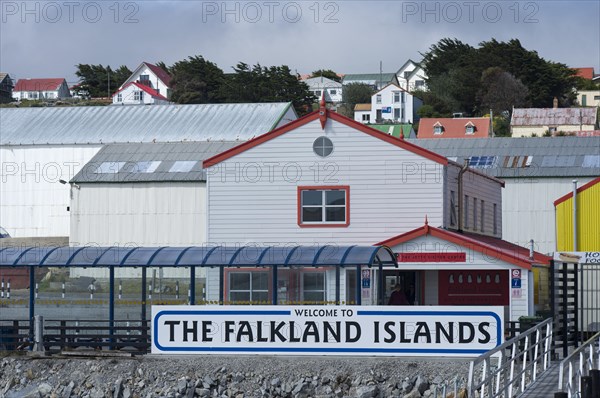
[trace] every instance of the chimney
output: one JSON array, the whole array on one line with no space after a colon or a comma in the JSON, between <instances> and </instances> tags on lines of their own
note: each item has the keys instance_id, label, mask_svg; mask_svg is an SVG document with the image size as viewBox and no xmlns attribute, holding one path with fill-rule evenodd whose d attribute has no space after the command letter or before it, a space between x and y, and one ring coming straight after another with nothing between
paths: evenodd
<instances>
[{"instance_id":1,"label":"chimney","mask_svg":"<svg viewBox=\"0 0 600 398\"><path fill-rule=\"evenodd\" d=\"M553 102L553 108L556 109L558 108L558 101L557 97L554 97Z\"/></svg>"}]
</instances>

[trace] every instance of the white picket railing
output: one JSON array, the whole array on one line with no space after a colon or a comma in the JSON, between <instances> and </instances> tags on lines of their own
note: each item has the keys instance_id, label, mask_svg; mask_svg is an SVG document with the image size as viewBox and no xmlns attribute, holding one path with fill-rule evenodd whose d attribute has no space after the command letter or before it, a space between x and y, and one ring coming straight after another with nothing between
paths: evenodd
<instances>
[{"instance_id":1,"label":"white picket railing","mask_svg":"<svg viewBox=\"0 0 600 398\"><path fill-rule=\"evenodd\" d=\"M569 398L575 397L576 398L580 396L581 384L581 377L589 375L590 370L595 369L599 369L600 361L600 332L589 339L580 347L563 360L559 366L559 371L558 390L567 393ZM565 375L565 367L569 371ZM564 376L567 376L566 381Z\"/></svg>"},{"instance_id":2,"label":"white picket railing","mask_svg":"<svg viewBox=\"0 0 600 398\"><path fill-rule=\"evenodd\" d=\"M549 318L501 345L491 350L472 361L470 367L468 381L468 397L475 397L475 391L482 398L512 398L525 391L528 386L535 381L538 376L549 368L550 364L553 333L552 318ZM475 380L477 372L480 372L479 380Z\"/></svg>"}]
</instances>

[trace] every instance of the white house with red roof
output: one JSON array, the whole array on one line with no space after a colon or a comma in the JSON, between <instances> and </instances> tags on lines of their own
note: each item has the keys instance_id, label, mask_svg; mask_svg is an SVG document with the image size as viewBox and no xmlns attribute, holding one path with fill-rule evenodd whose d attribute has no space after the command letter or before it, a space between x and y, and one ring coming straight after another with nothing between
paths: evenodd
<instances>
[{"instance_id":1,"label":"white house with red roof","mask_svg":"<svg viewBox=\"0 0 600 398\"><path fill-rule=\"evenodd\" d=\"M58 99L62 99L71 97L70 91L65 78L27 78L25 79L19 79L13 90L13 97L17 100L35 100Z\"/></svg>"},{"instance_id":2,"label":"white house with red roof","mask_svg":"<svg viewBox=\"0 0 600 398\"><path fill-rule=\"evenodd\" d=\"M338 279L343 302L385 305L392 286L399 282L406 289L415 286L415 302L428 305L491 304L504 305L512 320L530 312L533 301L528 289L532 264L545 263L546 258L528 259L528 250L502 241L501 200L502 181L457 164L444 157L325 109L323 103L320 110L204 161L207 172L207 243L236 247L247 245L373 245L383 242L398 251L398 256L413 252L413 257L399 268L361 269L339 269L327 267L278 270L276 284L267 281L272 278L271 269L224 269L224 301L264 299L276 285L279 302L302 302L317 297L323 302L334 301ZM455 277L466 283L467 278L485 281L472 287L471 299L455 302L450 289L440 281L448 271L471 271ZM207 300L219 300L219 269L207 271ZM409 237L415 242L404 240L405 234L422 229L425 221L425 231L441 232L434 243L413 232ZM522 290L511 295L511 271L518 270ZM363 278L363 290L357 293L357 278ZM493 300L488 294L493 283ZM385 288L377 290L380 280Z\"/></svg>"},{"instance_id":3,"label":"white house with red roof","mask_svg":"<svg viewBox=\"0 0 600 398\"><path fill-rule=\"evenodd\" d=\"M170 92L171 88L170 84L171 78L169 74L161 68L155 65L145 62L143 62L121 86L118 91L112 95L113 104L129 105L138 104L165 104L169 103Z\"/></svg>"},{"instance_id":4,"label":"white house with red roof","mask_svg":"<svg viewBox=\"0 0 600 398\"><path fill-rule=\"evenodd\" d=\"M482 117L464 118L421 118L417 135L418 139L431 138L486 138L490 137L490 130L491 124L489 117Z\"/></svg>"}]
</instances>

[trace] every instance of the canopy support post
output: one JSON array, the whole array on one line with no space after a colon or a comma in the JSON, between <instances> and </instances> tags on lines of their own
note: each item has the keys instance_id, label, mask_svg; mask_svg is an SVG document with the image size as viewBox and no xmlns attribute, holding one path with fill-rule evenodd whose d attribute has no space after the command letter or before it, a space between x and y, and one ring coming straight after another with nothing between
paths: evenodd
<instances>
[{"instance_id":1,"label":"canopy support post","mask_svg":"<svg viewBox=\"0 0 600 398\"><path fill-rule=\"evenodd\" d=\"M144 265L142 268L142 284L141 295L142 293L141 302L142 307L141 310L141 318L144 325L145 325L146 319L146 293L147 273L146 268Z\"/></svg>"},{"instance_id":2,"label":"canopy support post","mask_svg":"<svg viewBox=\"0 0 600 398\"><path fill-rule=\"evenodd\" d=\"M219 305L223 305L224 301L224 286L225 282L224 277L224 265L219 266Z\"/></svg>"},{"instance_id":3,"label":"canopy support post","mask_svg":"<svg viewBox=\"0 0 600 398\"><path fill-rule=\"evenodd\" d=\"M114 265L110 265L109 268L109 329L110 343L111 343L110 347L111 351L115 349L114 345L114 332L115 302L114 297L115 291L114 284L115 274Z\"/></svg>"},{"instance_id":4,"label":"canopy support post","mask_svg":"<svg viewBox=\"0 0 600 398\"><path fill-rule=\"evenodd\" d=\"M30 342L34 342L34 327L35 305L35 269L33 265L30 265L29 270L29 330L29 334ZM33 349L33 343L30 348Z\"/></svg>"},{"instance_id":5,"label":"canopy support post","mask_svg":"<svg viewBox=\"0 0 600 398\"><path fill-rule=\"evenodd\" d=\"M274 264L272 267L272 305L278 305L277 288L278 290L278 272L277 265Z\"/></svg>"},{"instance_id":6,"label":"canopy support post","mask_svg":"<svg viewBox=\"0 0 600 398\"><path fill-rule=\"evenodd\" d=\"M335 278L336 278L335 283L335 303L336 305L340 305L340 267L339 263L336 267L336 271Z\"/></svg>"},{"instance_id":7,"label":"canopy support post","mask_svg":"<svg viewBox=\"0 0 600 398\"><path fill-rule=\"evenodd\" d=\"M195 265L191 265L190 268L190 305L195 305L196 290L195 287L196 272Z\"/></svg>"},{"instance_id":8,"label":"canopy support post","mask_svg":"<svg viewBox=\"0 0 600 398\"><path fill-rule=\"evenodd\" d=\"M361 266L357 264L356 269L356 304L360 306L361 304L362 306L361 293L361 286L362 282L361 271Z\"/></svg>"}]
</instances>

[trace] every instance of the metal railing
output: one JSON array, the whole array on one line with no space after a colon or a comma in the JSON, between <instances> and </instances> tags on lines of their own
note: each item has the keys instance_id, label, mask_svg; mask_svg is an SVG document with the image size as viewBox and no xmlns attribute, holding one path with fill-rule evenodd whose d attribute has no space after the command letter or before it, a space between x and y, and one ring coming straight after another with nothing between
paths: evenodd
<instances>
[{"instance_id":1,"label":"metal railing","mask_svg":"<svg viewBox=\"0 0 600 398\"><path fill-rule=\"evenodd\" d=\"M470 365L468 380L468 397L476 397L475 392L479 393L478 397L498 398L496 397L510 398L522 393L541 374L548 369L550 365L553 335L552 318L549 318L501 345L491 350L472 361ZM474 380L479 367L481 373L478 381Z\"/></svg>"},{"instance_id":2,"label":"metal railing","mask_svg":"<svg viewBox=\"0 0 600 398\"><path fill-rule=\"evenodd\" d=\"M579 397L581 389L581 377L589 375L590 371L594 369L599 369L600 361L600 332L593 336L581 346L562 361L559 366L559 370L558 391L567 393L569 398L574 397ZM567 375L565 375L565 368L568 369ZM564 377L567 376L566 383Z\"/></svg>"}]
</instances>

